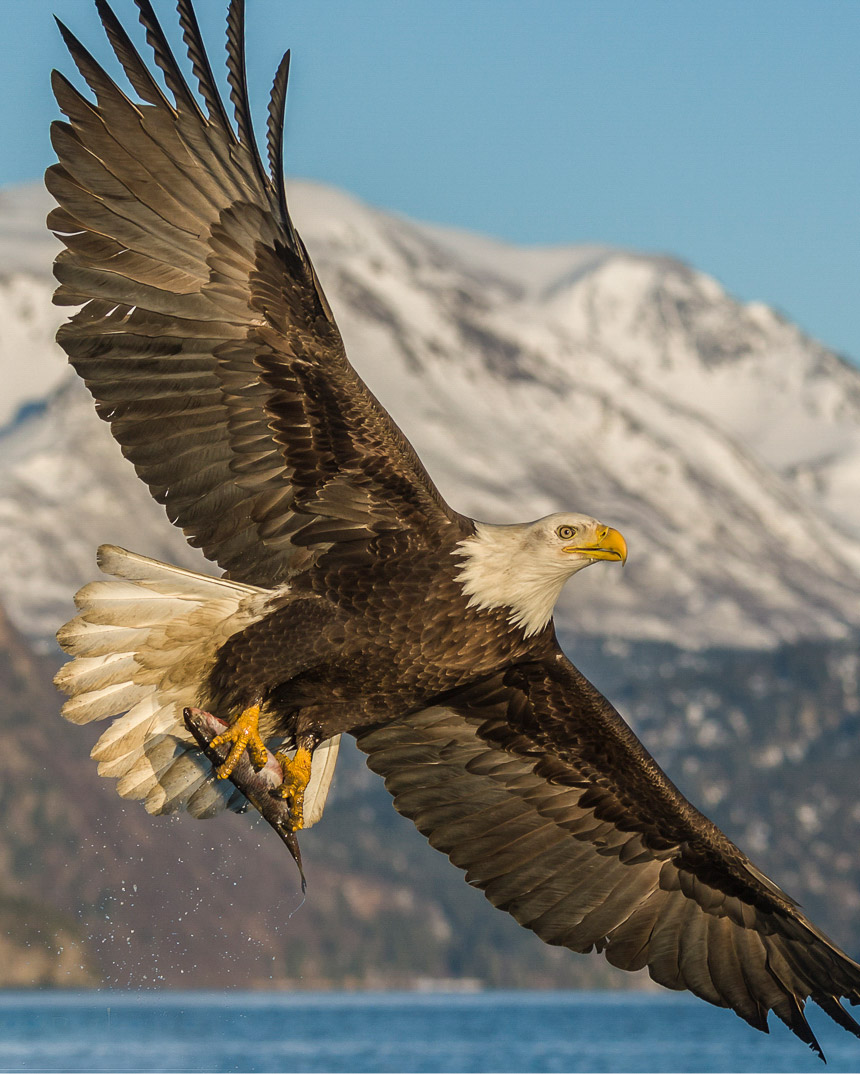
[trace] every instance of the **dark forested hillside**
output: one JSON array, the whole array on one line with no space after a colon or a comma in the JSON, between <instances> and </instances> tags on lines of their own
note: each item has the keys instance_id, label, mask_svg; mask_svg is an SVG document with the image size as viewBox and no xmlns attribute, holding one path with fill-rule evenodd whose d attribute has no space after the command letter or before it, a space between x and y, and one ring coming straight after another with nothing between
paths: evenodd
<instances>
[{"instance_id":1,"label":"dark forested hillside","mask_svg":"<svg viewBox=\"0 0 860 1074\"><path fill-rule=\"evenodd\" d=\"M468 987L643 986L649 982L613 971L600 958L549 948L491 906L393 810L385 790L351 746L345 750L332 801L322 822L302 838L309 889L303 903L294 866L271 831L247 815L197 823L185 817L150 818L139 804L120 801L86 755L98 729L71 727L58 717L59 701L50 684L54 658L39 657L3 619L0 623L0 725L3 759L0 799L4 820L0 840L0 984L6 986L107 984L118 987L410 987L457 980ZM850 952L860 951L860 799L856 774L860 766L857 653L849 643L805 643L768 652L717 650L692 655L663 645L568 639L567 650L617 704L685 793L718 822Z\"/></svg>"}]
</instances>

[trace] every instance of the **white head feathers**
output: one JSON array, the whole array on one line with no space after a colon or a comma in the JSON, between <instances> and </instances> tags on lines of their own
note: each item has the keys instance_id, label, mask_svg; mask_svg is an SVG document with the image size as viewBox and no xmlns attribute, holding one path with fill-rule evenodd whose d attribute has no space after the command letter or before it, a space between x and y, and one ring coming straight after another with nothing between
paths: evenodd
<instances>
[{"instance_id":1,"label":"white head feathers","mask_svg":"<svg viewBox=\"0 0 860 1074\"><path fill-rule=\"evenodd\" d=\"M591 517L575 513L555 513L530 523L511 525L476 524L476 533L458 544L456 554L465 557L458 578L471 605L483 609L508 607L510 624L523 628L527 637L543 629L549 621L564 584L571 575L599 559L626 560L626 546L620 533Z\"/></svg>"}]
</instances>

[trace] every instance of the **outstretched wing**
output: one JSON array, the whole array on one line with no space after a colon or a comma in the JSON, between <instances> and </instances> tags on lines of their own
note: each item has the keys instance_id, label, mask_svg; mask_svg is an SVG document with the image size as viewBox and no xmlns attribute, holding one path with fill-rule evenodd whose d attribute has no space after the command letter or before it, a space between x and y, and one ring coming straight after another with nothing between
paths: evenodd
<instances>
[{"instance_id":1,"label":"outstretched wing","mask_svg":"<svg viewBox=\"0 0 860 1074\"><path fill-rule=\"evenodd\" d=\"M731 1008L752 1025L765 1031L770 1010L821 1054L802 1009L810 997L843 1027L860 1036L860 1028L839 1004L839 996L860 1003L860 968L808 921L795 904L673 786L614 709L559 651L546 662L514 667L484 683L446 697L440 705L358 736L371 768L382 775L398 809L496 905L548 942L578 951L601 950L612 964L629 971L647 966L653 980L672 989L687 989L716 1005Z\"/></svg>"},{"instance_id":2,"label":"outstretched wing","mask_svg":"<svg viewBox=\"0 0 860 1074\"><path fill-rule=\"evenodd\" d=\"M53 89L68 120L51 127L59 163L47 170L46 185L59 203L47 222L67 246L56 260L57 303L84 306L58 333L58 340L95 397L98 411L155 497L192 543L239 581L272 586L308 564L322 550L347 541L351 557L379 532L406 527L427 535L460 521L440 496L410 445L352 368L309 257L288 213L283 183L282 136L289 53L278 69L268 115L268 176L256 148L245 84L242 0L231 0L228 18L228 75L236 119L235 132L216 88L190 0L179 0L180 20L206 113L185 82L148 0L137 0L142 22L173 101L168 100L105 0L95 0L109 40L141 104L128 99L74 36L60 24L72 58L97 99L92 104L56 71Z\"/></svg>"}]
</instances>

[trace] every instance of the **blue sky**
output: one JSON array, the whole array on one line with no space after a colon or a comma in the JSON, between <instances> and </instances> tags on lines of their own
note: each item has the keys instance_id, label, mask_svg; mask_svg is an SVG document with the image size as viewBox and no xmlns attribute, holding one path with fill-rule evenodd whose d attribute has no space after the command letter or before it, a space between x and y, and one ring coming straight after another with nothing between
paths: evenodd
<instances>
[{"instance_id":1,"label":"blue sky","mask_svg":"<svg viewBox=\"0 0 860 1074\"><path fill-rule=\"evenodd\" d=\"M854 0L695 0L274 0L248 0L248 40L253 94L262 120L271 75L284 47L293 48L293 74L288 116L287 173L338 185L381 207L526 243L600 242L677 255L717 277L732 293L774 305L830 346L860 361L860 4ZM0 5L0 128L3 134L0 185L37 179L51 159L46 127L55 114L47 80L51 66L71 70L50 15L57 12L102 60L109 54L89 0L1 0ZM224 0L198 0L201 22L216 68L223 57ZM162 21L176 41L173 3L154 0ZM115 7L136 32L136 17L130 0L117 0Z\"/></svg>"}]
</instances>

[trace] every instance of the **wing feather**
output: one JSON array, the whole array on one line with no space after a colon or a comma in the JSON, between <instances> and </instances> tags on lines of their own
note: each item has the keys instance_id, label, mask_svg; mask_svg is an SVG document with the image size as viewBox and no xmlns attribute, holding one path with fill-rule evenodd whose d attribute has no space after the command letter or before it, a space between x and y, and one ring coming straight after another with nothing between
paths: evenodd
<instances>
[{"instance_id":1,"label":"wing feather","mask_svg":"<svg viewBox=\"0 0 860 1074\"><path fill-rule=\"evenodd\" d=\"M227 33L228 58L227 63L231 102L233 106L240 142L249 153L254 168L261 183L265 184L265 178L257 147L248 97L244 37L244 0L230 0L228 8Z\"/></svg>"},{"instance_id":2,"label":"wing feather","mask_svg":"<svg viewBox=\"0 0 860 1074\"><path fill-rule=\"evenodd\" d=\"M54 91L68 122L57 122L51 131L59 162L46 173L46 184L59 204L48 220L67 247L55 263L57 303L82 306L57 337L95 398L98 411L145 482L189 540L236 578L272 587L325 555L359 561L377 534L407 527L416 541L438 541L440 529L468 527L442 500L407 441L353 370L313 266L289 216L283 182L283 123L289 61L281 62L273 87L266 130L271 177L265 173L255 141L246 83L243 3L231 1L227 19L228 79L237 127L233 128L218 92L190 0L179 0L180 23L202 104L185 80L149 0L138 0L141 23L168 90L161 87L106 1L97 0L107 37L139 101L130 100L66 26L59 27L73 60L96 100L89 100L61 75L54 74Z\"/></svg>"},{"instance_id":3,"label":"wing feather","mask_svg":"<svg viewBox=\"0 0 860 1074\"><path fill-rule=\"evenodd\" d=\"M135 0L139 11L139 20L145 30L147 42L152 49L154 57L176 102L176 114L187 112L189 116L202 121L203 115L196 100L190 90L175 59L149 0ZM111 43L137 91L147 75L146 86L152 86L154 90L152 97L144 97L156 106L170 105L157 88L157 84L141 62L129 39L108 6L106 0L96 0L97 8ZM142 72L140 75L136 83L129 71Z\"/></svg>"},{"instance_id":4,"label":"wing feather","mask_svg":"<svg viewBox=\"0 0 860 1074\"><path fill-rule=\"evenodd\" d=\"M283 221L292 229L285 199L281 196L285 190L284 177L283 146L285 112L290 63L290 52L286 51L276 72L271 93L267 126L267 148L272 182L280 197L280 207ZM291 239L296 245L296 237L293 232Z\"/></svg>"},{"instance_id":5,"label":"wing feather","mask_svg":"<svg viewBox=\"0 0 860 1074\"><path fill-rule=\"evenodd\" d=\"M370 767L383 775L397 807L497 905L548 942L582 952L597 948L613 965L630 970L647 969L653 980L671 989L687 989L716 1006L731 1008L754 1027L766 1030L770 1010L814 1050L821 1052L804 1014L805 1001L813 999L837 1022L860 1037L860 1029L838 1002L841 996L860 1003L860 968L806 919L796 904L675 789L611 706L558 651L544 662L512 667L486 681L448 695L436 706L357 735Z\"/></svg>"}]
</instances>

